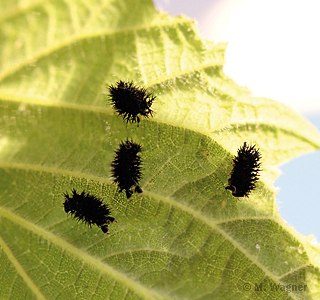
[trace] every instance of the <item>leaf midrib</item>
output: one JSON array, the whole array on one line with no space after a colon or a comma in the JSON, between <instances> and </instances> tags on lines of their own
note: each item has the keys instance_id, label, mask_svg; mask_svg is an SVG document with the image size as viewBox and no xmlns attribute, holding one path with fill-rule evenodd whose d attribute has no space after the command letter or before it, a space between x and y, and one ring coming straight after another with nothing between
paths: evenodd
<instances>
[{"instance_id":1,"label":"leaf midrib","mask_svg":"<svg viewBox=\"0 0 320 300\"><path fill-rule=\"evenodd\" d=\"M257 120L253 123L252 118L250 118L247 123L245 119L242 119L241 126L237 123L229 123L227 128L226 126L216 130L212 133L215 134L228 131L230 132L234 131L234 132L238 130L241 131L241 128L247 128L251 126L257 127L261 126L265 126L271 128L275 128L282 131L283 132L287 135L289 136L293 136L299 139L304 142L311 144L315 149L319 149L320 145L312 141L301 134L299 134L291 129L287 129L281 126L275 124L271 122L272 123L262 122Z\"/></svg>"},{"instance_id":2,"label":"leaf midrib","mask_svg":"<svg viewBox=\"0 0 320 300\"><path fill-rule=\"evenodd\" d=\"M114 112L111 107L106 105L106 107L85 105L76 103L60 102L54 102L53 100L44 102L31 100L25 98L15 97L11 98L13 95L8 95L4 93L0 93L0 100L5 101L15 102L22 103L20 102L27 103L33 105L39 105L47 107L58 107L62 108L75 109L80 111L89 112L105 113L113 116ZM243 127L247 127L249 125L260 126L264 126L272 128L276 128L290 135L298 138L302 141L308 143L316 149L320 149L320 145L302 135L295 132L290 128L290 130L282 126L276 126L276 124L272 122L260 122L252 123L252 118L247 118L249 120L243 119L242 124ZM183 128L206 136L212 138L215 134L220 133L224 131L233 131L229 127L233 125L236 127L236 123L231 123L229 124L222 124L220 129L219 127L213 131L200 131L198 127L185 126L181 128ZM148 122L153 122L162 123L166 125L170 125L176 127L180 127L176 123L168 121L159 120L152 120L152 119Z\"/></svg>"},{"instance_id":3,"label":"leaf midrib","mask_svg":"<svg viewBox=\"0 0 320 300\"><path fill-rule=\"evenodd\" d=\"M8 259L12 264L17 271L30 289L37 297L37 299L41 300L45 300L46 299L30 277L28 275L25 271L8 246L5 242L0 235L0 246L2 251L7 255ZM4 209L2 207L0 210L0 216Z\"/></svg>"},{"instance_id":4,"label":"leaf midrib","mask_svg":"<svg viewBox=\"0 0 320 300\"><path fill-rule=\"evenodd\" d=\"M109 36L116 35L120 33L136 32L141 30L145 30L155 28L162 28L168 26L172 26L178 24L189 24L190 22L189 20L179 19L178 20L174 19L174 22L161 22L159 26L159 24L147 24L150 26L146 26L128 27L129 28L124 27L118 30L108 31L104 30L90 34L89 33L73 35L68 39L61 41L57 42L57 44L51 47L46 47L41 51L36 52L31 58L28 58L20 62L16 62L12 64L13 67L6 70L0 74L0 82L11 75L29 65L39 60L44 57L49 55L63 48L86 39L90 39L99 37L104 36Z\"/></svg>"},{"instance_id":5,"label":"leaf midrib","mask_svg":"<svg viewBox=\"0 0 320 300\"><path fill-rule=\"evenodd\" d=\"M46 230L18 216L9 210L2 207L0 211L0 215L11 220L11 221L45 239L58 246L94 268L102 273L115 279L116 281L121 283L129 289L133 291L138 295L145 299L170 299L166 296L164 296L152 290L147 288L138 282L129 277L115 269L109 266L97 259L65 241L61 238ZM19 273L25 279L29 278L26 273L24 277L24 271L22 267L20 268L16 268ZM14 266L16 267L17 263L14 263L16 261L15 257L13 261ZM0 245L2 240L0 236ZM26 280L26 284L30 282Z\"/></svg>"}]
</instances>

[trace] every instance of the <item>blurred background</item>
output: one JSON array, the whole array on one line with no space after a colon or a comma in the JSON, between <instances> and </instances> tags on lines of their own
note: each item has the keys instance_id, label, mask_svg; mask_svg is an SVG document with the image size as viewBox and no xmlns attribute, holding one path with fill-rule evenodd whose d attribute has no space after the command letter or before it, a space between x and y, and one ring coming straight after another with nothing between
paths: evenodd
<instances>
[{"instance_id":1,"label":"blurred background","mask_svg":"<svg viewBox=\"0 0 320 300\"><path fill-rule=\"evenodd\" d=\"M224 72L239 85L248 87L255 96L267 97L283 103L298 111L320 131L320 0L314 0L175 0L153 0L159 10L165 11L174 16L182 14L197 20L201 36L215 42L228 42ZM281 216L300 233L304 235L312 234L320 242L320 205L319 200L320 176L320 151L299 157L280 167L282 174L275 182L275 186L280 188L277 198L277 202Z\"/></svg>"}]
</instances>

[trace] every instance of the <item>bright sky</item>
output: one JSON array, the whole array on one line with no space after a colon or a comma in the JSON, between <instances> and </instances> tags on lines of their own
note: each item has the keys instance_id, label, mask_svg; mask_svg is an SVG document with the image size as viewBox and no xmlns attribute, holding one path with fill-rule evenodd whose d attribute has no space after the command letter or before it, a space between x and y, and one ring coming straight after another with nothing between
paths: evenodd
<instances>
[{"instance_id":1,"label":"bright sky","mask_svg":"<svg viewBox=\"0 0 320 300\"><path fill-rule=\"evenodd\" d=\"M213 1L209 8L202 12L202 18L198 19L202 35L211 40L229 42L226 55L227 64L224 69L227 75L239 84L248 86L254 95L268 97L287 104L303 113L320 113L320 0L220 0Z\"/></svg>"}]
</instances>

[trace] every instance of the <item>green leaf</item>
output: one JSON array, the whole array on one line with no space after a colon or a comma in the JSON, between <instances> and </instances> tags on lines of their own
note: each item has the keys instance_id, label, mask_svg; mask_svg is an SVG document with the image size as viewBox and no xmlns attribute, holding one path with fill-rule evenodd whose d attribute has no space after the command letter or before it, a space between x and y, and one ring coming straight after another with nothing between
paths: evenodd
<instances>
[{"instance_id":1,"label":"green leaf","mask_svg":"<svg viewBox=\"0 0 320 300\"><path fill-rule=\"evenodd\" d=\"M319 247L311 244L309 238L299 235L283 221L277 210L273 181L279 173L277 166L297 156L320 148L320 135L312 125L285 106L272 100L252 97L249 91L238 86L223 74L225 44L214 44L201 38L194 23L185 17L172 17L156 11L150 0L34 1L0 1L0 174L0 299L271 299L319 299L320 277ZM119 80L132 80L151 89L157 97L154 103L155 118L141 121L140 126L124 123L107 102L107 86ZM142 197L135 194L130 202L123 193L119 193L111 178L110 165L120 141L128 137L142 144L143 174L141 185L144 192ZM263 156L263 171L256 190L247 199L239 200L225 190L233 156L246 139L260 148ZM96 226L90 228L68 217L63 210L63 193L73 188L96 194L109 204L118 223L109 225L110 235L106 235Z\"/></svg>"}]
</instances>

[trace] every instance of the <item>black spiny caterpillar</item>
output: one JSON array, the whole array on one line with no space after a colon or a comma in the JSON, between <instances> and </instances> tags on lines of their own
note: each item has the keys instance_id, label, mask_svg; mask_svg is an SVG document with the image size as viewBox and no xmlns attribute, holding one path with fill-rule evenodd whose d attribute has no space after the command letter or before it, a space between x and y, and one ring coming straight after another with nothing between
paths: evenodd
<instances>
[{"instance_id":1,"label":"black spiny caterpillar","mask_svg":"<svg viewBox=\"0 0 320 300\"><path fill-rule=\"evenodd\" d=\"M248 197L251 191L255 189L255 184L259 179L259 172L263 170L260 169L261 163L261 154L255 145L251 146L246 142L238 149L237 156L233 160L233 169L230 174L230 178L228 180L228 185L225 189L231 190L233 196L238 197Z\"/></svg>"},{"instance_id":2,"label":"black spiny caterpillar","mask_svg":"<svg viewBox=\"0 0 320 300\"><path fill-rule=\"evenodd\" d=\"M64 193L65 202L63 203L65 212L71 214L77 221L82 222L87 224L91 227L92 224L94 224L101 228L102 232L109 234L108 225L113 222L116 222L115 218L110 216L111 212L107 205L108 204L103 203L102 200L93 195L83 192L79 195L74 188L70 197L68 193Z\"/></svg>"},{"instance_id":3,"label":"black spiny caterpillar","mask_svg":"<svg viewBox=\"0 0 320 300\"><path fill-rule=\"evenodd\" d=\"M109 89L110 94L109 96L109 100L111 104L118 114L123 117L126 122L137 122L139 127L140 118L139 115L148 118L153 115L153 111L151 108L151 106L156 97L149 93L146 88L143 88L135 86L132 81L130 82L123 81L119 80L114 86L110 84Z\"/></svg>"},{"instance_id":4,"label":"black spiny caterpillar","mask_svg":"<svg viewBox=\"0 0 320 300\"><path fill-rule=\"evenodd\" d=\"M120 192L124 190L126 191L126 195L129 200L133 193L132 188L135 187L134 191L138 193L142 193L142 189L140 188L139 183L142 174L141 171L141 157L137 154L142 151L141 146L140 145L128 140L120 142L120 146L119 149L115 151L115 157L111 165L112 167L111 173L115 183L117 184Z\"/></svg>"}]
</instances>

